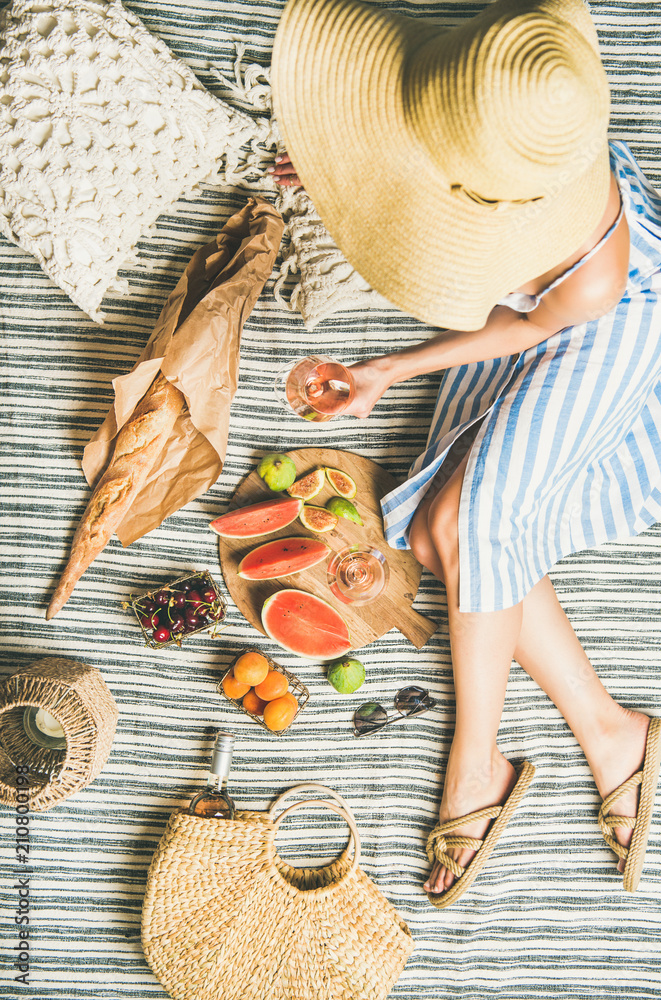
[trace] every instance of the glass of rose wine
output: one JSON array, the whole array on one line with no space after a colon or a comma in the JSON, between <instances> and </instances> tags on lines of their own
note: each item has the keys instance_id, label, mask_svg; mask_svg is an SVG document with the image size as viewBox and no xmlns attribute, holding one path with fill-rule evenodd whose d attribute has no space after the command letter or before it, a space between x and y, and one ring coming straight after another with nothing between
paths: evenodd
<instances>
[{"instance_id":1,"label":"glass of rose wine","mask_svg":"<svg viewBox=\"0 0 661 1000\"><path fill-rule=\"evenodd\" d=\"M276 395L283 404L304 419L314 422L324 422L343 412L354 397L355 389L353 378L349 370L334 358L322 355L311 355L292 362L278 372L274 387Z\"/></svg>"},{"instance_id":2,"label":"glass of rose wine","mask_svg":"<svg viewBox=\"0 0 661 1000\"><path fill-rule=\"evenodd\" d=\"M327 580L330 590L337 599L347 604L362 605L369 603L381 595L386 589L389 578L389 569L384 555L374 547L367 545L351 545L333 555L327 569Z\"/></svg>"}]
</instances>

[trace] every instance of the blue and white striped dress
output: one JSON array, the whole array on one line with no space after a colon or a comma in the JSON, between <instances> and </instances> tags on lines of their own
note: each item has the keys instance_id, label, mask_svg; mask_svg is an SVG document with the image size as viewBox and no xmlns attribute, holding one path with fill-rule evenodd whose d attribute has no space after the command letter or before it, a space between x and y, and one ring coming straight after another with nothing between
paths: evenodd
<instances>
[{"instance_id":1,"label":"blue and white striped dress","mask_svg":"<svg viewBox=\"0 0 661 1000\"><path fill-rule=\"evenodd\" d=\"M444 373L425 452L413 463L409 479L382 500L386 536L391 547L407 548L410 521L455 441L472 427L478 427L469 455L459 510L460 602L461 611L492 611L516 605L559 559L578 550L637 534L661 518L661 200L642 173L625 143L610 142L611 168L618 182L631 237L629 276L625 294L617 306L598 320L565 329L519 355L465 365Z\"/></svg>"}]
</instances>

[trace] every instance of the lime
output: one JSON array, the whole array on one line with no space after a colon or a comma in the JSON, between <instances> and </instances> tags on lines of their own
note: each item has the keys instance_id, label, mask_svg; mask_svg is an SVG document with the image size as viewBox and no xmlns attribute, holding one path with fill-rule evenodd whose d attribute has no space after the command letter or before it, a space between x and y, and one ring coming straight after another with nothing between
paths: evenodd
<instances>
[{"instance_id":1,"label":"lime","mask_svg":"<svg viewBox=\"0 0 661 1000\"><path fill-rule=\"evenodd\" d=\"M343 694L351 694L360 688L364 681L365 677L365 668L360 660L352 658L344 658L330 665L327 675L327 678L331 685L339 692Z\"/></svg>"},{"instance_id":2,"label":"lime","mask_svg":"<svg viewBox=\"0 0 661 1000\"><path fill-rule=\"evenodd\" d=\"M338 497L334 497L327 502L326 509L338 517L342 517L360 525L364 524L354 504L349 500Z\"/></svg>"}]
</instances>

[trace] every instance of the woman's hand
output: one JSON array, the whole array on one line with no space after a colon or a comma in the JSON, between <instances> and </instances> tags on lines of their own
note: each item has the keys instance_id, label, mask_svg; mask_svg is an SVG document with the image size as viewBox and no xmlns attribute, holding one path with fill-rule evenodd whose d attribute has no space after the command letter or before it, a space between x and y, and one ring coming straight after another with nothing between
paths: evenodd
<instances>
[{"instance_id":1,"label":"woman's hand","mask_svg":"<svg viewBox=\"0 0 661 1000\"><path fill-rule=\"evenodd\" d=\"M297 186L302 187L301 183L295 168L290 159L288 153L283 154L275 157L275 165L266 169L271 174L275 182L282 186Z\"/></svg>"},{"instance_id":2,"label":"woman's hand","mask_svg":"<svg viewBox=\"0 0 661 1000\"><path fill-rule=\"evenodd\" d=\"M376 403L390 386L392 382L387 355L362 361L348 367L353 377L355 386L355 392L353 400L343 412L360 418L367 417Z\"/></svg>"}]
</instances>

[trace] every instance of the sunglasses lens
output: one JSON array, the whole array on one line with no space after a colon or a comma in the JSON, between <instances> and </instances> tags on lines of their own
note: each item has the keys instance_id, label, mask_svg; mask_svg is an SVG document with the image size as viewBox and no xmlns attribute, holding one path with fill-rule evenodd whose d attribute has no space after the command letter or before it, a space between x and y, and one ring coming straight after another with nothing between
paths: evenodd
<instances>
[{"instance_id":1,"label":"sunglasses lens","mask_svg":"<svg viewBox=\"0 0 661 1000\"><path fill-rule=\"evenodd\" d=\"M417 686L411 686L398 691L395 697L395 706L398 711L405 715L414 715L421 714L432 706L433 702L426 690Z\"/></svg>"},{"instance_id":2,"label":"sunglasses lens","mask_svg":"<svg viewBox=\"0 0 661 1000\"><path fill-rule=\"evenodd\" d=\"M370 702L359 707L354 714L353 720L356 733L361 734L368 733L377 729L387 721L387 713L382 706L374 702Z\"/></svg>"}]
</instances>

